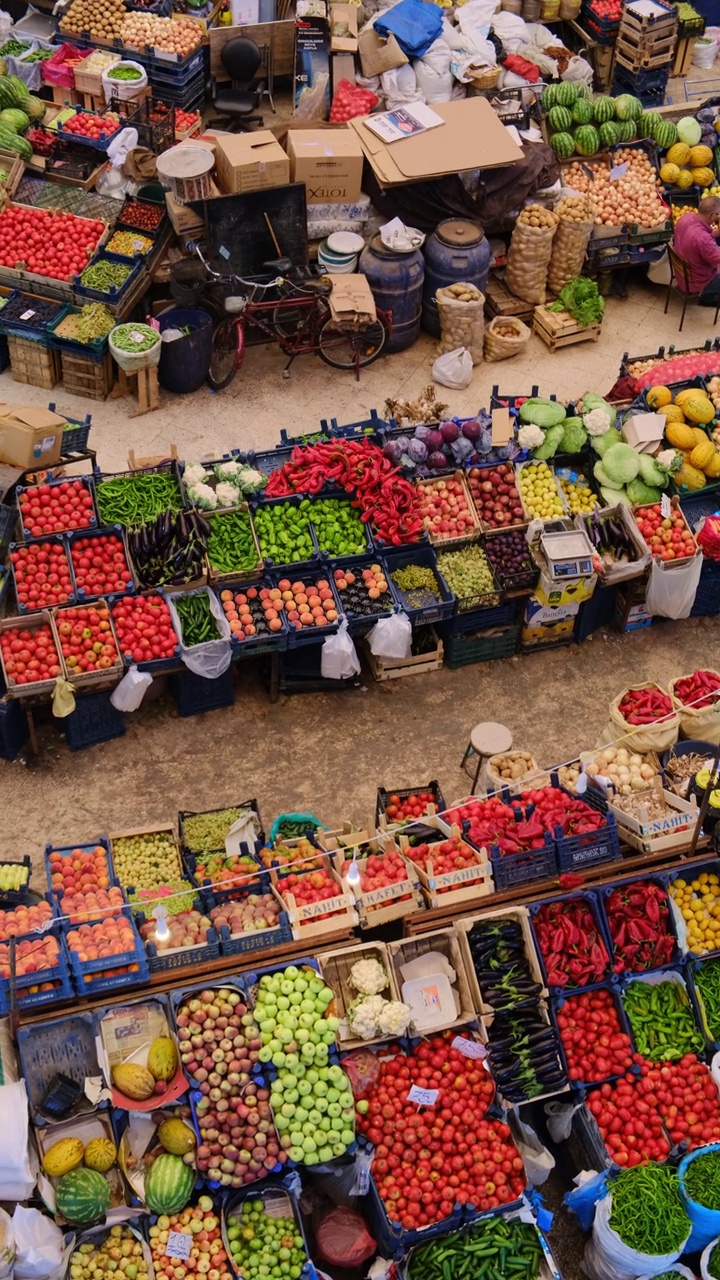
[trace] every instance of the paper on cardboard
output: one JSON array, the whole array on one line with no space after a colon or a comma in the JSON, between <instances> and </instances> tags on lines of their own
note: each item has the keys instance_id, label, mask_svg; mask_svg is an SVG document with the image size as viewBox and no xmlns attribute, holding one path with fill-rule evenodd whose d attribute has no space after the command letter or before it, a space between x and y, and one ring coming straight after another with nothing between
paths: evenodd
<instances>
[{"instance_id":1,"label":"paper on cardboard","mask_svg":"<svg viewBox=\"0 0 720 1280\"><path fill-rule=\"evenodd\" d=\"M215 141L215 162L217 173L224 191L230 195L284 185L289 182L289 159L270 130L258 130L251 133L218 135Z\"/></svg>"},{"instance_id":2,"label":"paper on cardboard","mask_svg":"<svg viewBox=\"0 0 720 1280\"><path fill-rule=\"evenodd\" d=\"M394 35L390 35L387 39L382 38L371 25L366 25L358 35L358 47L363 77L369 78L397 68L406 64L409 60L400 47Z\"/></svg>"},{"instance_id":3,"label":"paper on cardboard","mask_svg":"<svg viewBox=\"0 0 720 1280\"><path fill-rule=\"evenodd\" d=\"M390 144L381 141L366 127L363 118L349 120L349 126L356 134L381 186L388 186L419 180L423 180L477 168L495 168L519 162L524 157L521 148L514 142L486 99L477 97L457 101L434 103L434 110L445 120L445 126Z\"/></svg>"},{"instance_id":4,"label":"paper on cardboard","mask_svg":"<svg viewBox=\"0 0 720 1280\"><path fill-rule=\"evenodd\" d=\"M665 416L660 409L657 413L634 413L627 418L622 428L622 434L626 441L634 447L639 453L654 454L663 441L666 420Z\"/></svg>"},{"instance_id":5,"label":"paper on cardboard","mask_svg":"<svg viewBox=\"0 0 720 1280\"><path fill-rule=\"evenodd\" d=\"M358 273L343 275L328 275L334 288L329 300L332 315L336 321L349 321L366 317L373 321L377 318L376 304L368 281L365 275Z\"/></svg>"},{"instance_id":6,"label":"paper on cardboard","mask_svg":"<svg viewBox=\"0 0 720 1280\"><path fill-rule=\"evenodd\" d=\"M341 203L359 200L361 192L363 153L358 137L345 125L336 129L302 130L294 129L289 132L287 144L291 170L291 181L305 183L308 202Z\"/></svg>"},{"instance_id":7,"label":"paper on cardboard","mask_svg":"<svg viewBox=\"0 0 720 1280\"><path fill-rule=\"evenodd\" d=\"M330 31L331 41L330 48L332 53L355 53L358 48L358 24L357 19L358 9L356 5L343 3L331 5L330 16ZM347 27L347 34L336 34L336 30L343 30Z\"/></svg>"},{"instance_id":8,"label":"paper on cardboard","mask_svg":"<svg viewBox=\"0 0 720 1280\"><path fill-rule=\"evenodd\" d=\"M498 448L506 445L512 434L513 428L508 409L501 407L492 411L491 418L491 443L494 448Z\"/></svg>"},{"instance_id":9,"label":"paper on cardboard","mask_svg":"<svg viewBox=\"0 0 720 1280\"><path fill-rule=\"evenodd\" d=\"M1 405L0 411L0 462L24 468L36 466L49 466L60 458L62 451L62 440L66 419L50 410L33 406L21 406Z\"/></svg>"}]
</instances>

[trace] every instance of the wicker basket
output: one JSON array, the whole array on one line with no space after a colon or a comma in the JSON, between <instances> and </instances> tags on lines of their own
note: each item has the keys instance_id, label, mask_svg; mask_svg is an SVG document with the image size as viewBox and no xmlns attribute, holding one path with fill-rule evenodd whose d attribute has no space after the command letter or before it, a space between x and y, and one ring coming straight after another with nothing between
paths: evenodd
<instances>
[{"instance_id":1,"label":"wicker basket","mask_svg":"<svg viewBox=\"0 0 720 1280\"><path fill-rule=\"evenodd\" d=\"M500 67L496 67L487 69L478 74L474 75L472 81L473 87L479 90L489 90L496 87L499 79L500 71Z\"/></svg>"}]
</instances>

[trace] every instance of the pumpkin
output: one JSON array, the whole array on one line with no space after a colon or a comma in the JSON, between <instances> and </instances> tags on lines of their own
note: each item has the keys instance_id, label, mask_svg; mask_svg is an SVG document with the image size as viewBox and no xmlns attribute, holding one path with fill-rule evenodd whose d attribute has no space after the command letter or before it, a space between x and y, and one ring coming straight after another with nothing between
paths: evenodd
<instances>
[{"instance_id":1,"label":"pumpkin","mask_svg":"<svg viewBox=\"0 0 720 1280\"><path fill-rule=\"evenodd\" d=\"M695 447L696 442L691 429L686 424L677 422L666 422L665 436L669 444L676 448L684 450L690 450Z\"/></svg>"},{"instance_id":2,"label":"pumpkin","mask_svg":"<svg viewBox=\"0 0 720 1280\"><path fill-rule=\"evenodd\" d=\"M712 442L708 438L701 444L697 444L690 454L690 465L696 467L704 472L707 465L709 464L715 453L715 448Z\"/></svg>"},{"instance_id":3,"label":"pumpkin","mask_svg":"<svg viewBox=\"0 0 720 1280\"><path fill-rule=\"evenodd\" d=\"M670 404L672 399L672 394L668 387L661 385L650 387L646 395L647 403L649 408L656 410Z\"/></svg>"},{"instance_id":4,"label":"pumpkin","mask_svg":"<svg viewBox=\"0 0 720 1280\"><path fill-rule=\"evenodd\" d=\"M685 400L682 406L684 414L688 420L693 423L708 423L712 421L715 415L715 408L709 399L703 393L698 393Z\"/></svg>"},{"instance_id":5,"label":"pumpkin","mask_svg":"<svg viewBox=\"0 0 720 1280\"><path fill-rule=\"evenodd\" d=\"M705 487L706 479L704 473L685 461L674 475L673 479L678 486L687 488L693 490L697 490Z\"/></svg>"}]
</instances>

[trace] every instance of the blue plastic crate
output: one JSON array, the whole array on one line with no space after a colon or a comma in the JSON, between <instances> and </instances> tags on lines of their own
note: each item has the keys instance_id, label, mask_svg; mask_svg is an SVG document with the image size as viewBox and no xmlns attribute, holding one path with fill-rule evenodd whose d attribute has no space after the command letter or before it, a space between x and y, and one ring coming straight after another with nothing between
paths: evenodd
<instances>
[{"instance_id":1,"label":"blue plastic crate","mask_svg":"<svg viewBox=\"0 0 720 1280\"><path fill-rule=\"evenodd\" d=\"M18 520L18 512L16 507L0 503L0 558L4 555L15 538L16 527Z\"/></svg>"},{"instance_id":2,"label":"blue plastic crate","mask_svg":"<svg viewBox=\"0 0 720 1280\"><path fill-rule=\"evenodd\" d=\"M467 632L484 631L493 628L502 628L512 625L517 621L518 609L518 600L514 599L502 604L489 608L475 609L464 612L456 611L446 624L448 633L452 635L459 635ZM457 611L457 599L454 605Z\"/></svg>"},{"instance_id":3,"label":"blue plastic crate","mask_svg":"<svg viewBox=\"0 0 720 1280\"><path fill-rule=\"evenodd\" d=\"M329 441L331 437L328 429L326 425L321 424L318 430L300 434L295 436L289 435L286 429L282 428L280 434L280 440L276 450L284 450L299 445L320 443Z\"/></svg>"},{"instance_id":4,"label":"blue plastic crate","mask_svg":"<svg viewBox=\"0 0 720 1280\"><path fill-rule=\"evenodd\" d=\"M30 545L37 547L42 545L59 544L64 548L70 571L71 593L68 599L62 603L67 606L77 604L77 596L66 536L59 534L52 534L36 538L29 544L12 542L9 549L11 554L23 546ZM17 583L13 561L10 559L10 566L16 598L18 614L22 616L34 613L46 608L53 608L53 606L40 602L32 609L18 600Z\"/></svg>"},{"instance_id":5,"label":"blue plastic crate","mask_svg":"<svg viewBox=\"0 0 720 1280\"><path fill-rule=\"evenodd\" d=\"M378 1246L378 1252L383 1258L399 1260L408 1250L438 1237L460 1230L463 1224L463 1206L456 1204L451 1215L446 1218L422 1228L410 1230L403 1228L399 1222L390 1219L373 1179L371 1175L368 1192L360 1202L363 1215Z\"/></svg>"},{"instance_id":6,"label":"blue plastic crate","mask_svg":"<svg viewBox=\"0 0 720 1280\"><path fill-rule=\"evenodd\" d=\"M0 758L9 761L16 759L29 737L26 715L20 701L0 696Z\"/></svg>"},{"instance_id":7,"label":"blue plastic crate","mask_svg":"<svg viewBox=\"0 0 720 1280\"><path fill-rule=\"evenodd\" d=\"M692 1020L695 1027L706 1038L703 1018L696 1001L692 998L686 965L682 963L665 965L652 971L653 982L657 979L669 978L670 974L680 977L688 999ZM630 985L635 982L641 981L645 978L645 973L628 973L622 975L619 980L619 989L620 999L624 1006L624 998ZM633 1049L637 1051L635 1038L632 1028L632 1020L625 1009L630 1028L630 1033L633 1043ZM667 1061L679 1061L684 1051L680 1050L675 1058ZM661 1066L665 1064L665 1059L657 1059L655 1064ZM699 1052L703 1052L704 1046Z\"/></svg>"},{"instance_id":8,"label":"blue plastic crate","mask_svg":"<svg viewBox=\"0 0 720 1280\"><path fill-rule=\"evenodd\" d=\"M123 914L131 926L134 937L133 949L118 955L107 957L99 957L93 960L81 961L68 944L68 950L73 983L76 993L83 997L145 984L149 982L150 970L143 943L139 935L132 912L129 908L123 908ZM136 967L133 972L125 973L112 972L117 968L125 968L132 965ZM91 926L102 921L87 921Z\"/></svg>"},{"instance_id":9,"label":"blue plastic crate","mask_svg":"<svg viewBox=\"0 0 720 1280\"><path fill-rule=\"evenodd\" d=\"M26 529L22 516L22 508L20 502L21 494L31 493L38 487L33 485L28 486L18 485L16 489L16 500L18 504L22 540L26 542L34 542L47 535L43 534L33 534ZM91 475L70 477L71 480L80 480L93 499L93 505L91 509L91 523L79 532L85 533L97 527L98 522L94 499L93 481ZM43 487L47 487L51 489L57 489L62 485L67 483L67 477L54 480L46 480ZM66 534L71 531L63 530L62 534Z\"/></svg>"},{"instance_id":10,"label":"blue plastic crate","mask_svg":"<svg viewBox=\"0 0 720 1280\"><path fill-rule=\"evenodd\" d=\"M697 980L699 974L705 966L713 964L720 964L720 956L715 954L706 957L702 957L688 963L686 970L687 984L696 1019L706 1038L709 1050L713 1054L720 1050L720 1026L717 1030L717 1035L714 1034L708 1023L706 1006L700 989Z\"/></svg>"},{"instance_id":11,"label":"blue plastic crate","mask_svg":"<svg viewBox=\"0 0 720 1280\"><path fill-rule=\"evenodd\" d=\"M223 1232L235 1211L247 1200L261 1199L264 1205L266 1195L270 1205L269 1213L273 1216L282 1217L285 1221L285 1216L274 1212L275 1206L279 1206L279 1194L285 1195L289 1203L290 1211L286 1221L295 1223L291 1230L300 1235L304 1243L306 1260L297 1280L312 1280L316 1275L315 1269L310 1260L310 1251L298 1200L300 1188L294 1175L287 1175L283 1178L273 1175L270 1180L232 1192L224 1201L222 1210L223 1218ZM293 1189L297 1184L297 1193ZM237 1221L243 1222L241 1216Z\"/></svg>"},{"instance_id":12,"label":"blue plastic crate","mask_svg":"<svg viewBox=\"0 0 720 1280\"><path fill-rule=\"evenodd\" d=\"M691 616L716 616L720 611L720 562L704 557L702 564L700 578L695 598L691 612ZM720 494L715 495L720 507Z\"/></svg>"},{"instance_id":13,"label":"blue plastic crate","mask_svg":"<svg viewBox=\"0 0 720 1280\"><path fill-rule=\"evenodd\" d=\"M558 826L555 832L555 841L557 850L558 868L561 873L580 870L587 866L622 860L616 821L613 814L606 813L606 826L596 831L574 836L563 836Z\"/></svg>"},{"instance_id":14,"label":"blue plastic crate","mask_svg":"<svg viewBox=\"0 0 720 1280\"><path fill-rule=\"evenodd\" d=\"M178 1009L186 999L206 990L227 989L236 991L245 1005L250 1005L245 975L234 974L228 977L223 976L206 980L200 983L183 984L171 990L168 994L170 1009L174 1019ZM192 1081L192 1077L187 1077Z\"/></svg>"},{"instance_id":15,"label":"blue plastic crate","mask_svg":"<svg viewBox=\"0 0 720 1280\"><path fill-rule=\"evenodd\" d=\"M343 490L332 490L319 495L314 495L307 497L311 505L310 518L312 535L319 554L322 559L330 558L335 566L346 566L350 564L359 556L370 556L373 548L373 543L370 533L369 522L363 522L360 536L364 539L364 545L362 549L345 556L339 556L321 545L320 539L313 518L314 505L320 501L332 500L350 509L352 496ZM352 508L356 513L358 508Z\"/></svg>"},{"instance_id":16,"label":"blue plastic crate","mask_svg":"<svg viewBox=\"0 0 720 1280\"><path fill-rule=\"evenodd\" d=\"M118 287L111 285L110 290L104 291L83 283L80 276L75 276L74 291L79 297L101 302L109 306L116 305L134 285L143 268L143 264L139 259L131 268L129 274ZM100 251L90 262L89 266L102 261L114 261Z\"/></svg>"},{"instance_id":17,"label":"blue plastic crate","mask_svg":"<svg viewBox=\"0 0 720 1280\"><path fill-rule=\"evenodd\" d=\"M171 691L176 700L179 714L183 718L209 711L234 705L235 697L232 663L225 673L214 679L207 679L188 670L171 677Z\"/></svg>"},{"instance_id":18,"label":"blue plastic crate","mask_svg":"<svg viewBox=\"0 0 720 1280\"><path fill-rule=\"evenodd\" d=\"M293 936L286 911L282 909L276 927L232 936L227 926L221 925L219 930L220 954L224 956L248 954L277 947L292 941ZM235 888L224 891L226 901L239 901L249 893L262 894L270 892L269 878L260 879L254 884L245 885L242 889ZM208 913L216 906L223 906L215 892L206 895L206 905Z\"/></svg>"},{"instance_id":19,"label":"blue plastic crate","mask_svg":"<svg viewBox=\"0 0 720 1280\"><path fill-rule=\"evenodd\" d=\"M101 134L99 138L93 139L67 130L63 123L57 126L57 132L58 139L67 143L89 147L96 151L106 153L111 142L121 129L123 124L114 125L114 121L109 123L114 126L110 132ZM75 115L82 115L95 116L103 114L95 110L88 110L83 107L75 106Z\"/></svg>"},{"instance_id":20,"label":"blue plastic crate","mask_svg":"<svg viewBox=\"0 0 720 1280\"><path fill-rule=\"evenodd\" d=\"M592 990L607 983L612 978L612 949L597 894L587 890L583 892L544 897L540 900L529 904L529 919L536 951L544 982L555 995L572 992ZM608 956L605 973L601 979L593 983L561 986L552 985L548 979L548 968L539 941L534 919L542 908L554 903L581 903L588 908L594 919L597 931L601 938Z\"/></svg>"},{"instance_id":21,"label":"blue plastic crate","mask_svg":"<svg viewBox=\"0 0 720 1280\"><path fill-rule=\"evenodd\" d=\"M660 877L663 881L670 897L670 886L678 879L682 879L689 883L702 873L706 873L718 875L720 871L720 859L710 857L707 862L701 863L695 860L690 864L680 864L671 871L661 873ZM693 951L689 944L682 947L684 961L703 960L716 956L720 956L720 938L718 944L713 950L700 953ZM716 896L720 896L720 892L716 891ZM670 909L675 911L674 906Z\"/></svg>"},{"instance_id":22,"label":"blue plastic crate","mask_svg":"<svg viewBox=\"0 0 720 1280\"><path fill-rule=\"evenodd\" d=\"M84 1087L85 1078L99 1076L101 1072L97 1058L95 1024L92 1014L71 1012L55 1019L48 1019L31 1026L19 1026L17 1033L17 1046L22 1077L26 1084L31 1115L36 1127L54 1123L57 1119L42 1112L42 1103L47 1090L58 1072ZM94 1109L82 1093L80 1105L71 1113L76 1116Z\"/></svg>"},{"instance_id":23,"label":"blue plastic crate","mask_svg":"<svg viewBox=\"0 0 720 1280\"><path fill-rule=\"evenodd\" d=\"M256 527L255 532L263 559L267 570L275 570L283 576L294 573L297 578L317 570L320 562L320 554L311 528L310 535L313 547L313 554L308 560L282 563L278 564L264 554L259 531ZM254 525L258 509L282 504L287 507L299 507L301 503L307 499L307 495L296 494L285 497L271 498L256 498L249 503Z\"/></svg>"},{"instance_id":24,"label":"blue plastic crate","mask_svg":"<svg viewBox=\"0 0 720 1280\"><path fill-rule=\"evenodd\" d=\"M70 749L74 751L83 749L124 735L126 730L124 715L111 704L109 691L77 696L75 711L63 719L62 724Z\"/></svg>"},{"instance_id":25,"label":"blue plastic crate","mask_svg":"<svg viewBox=\"0 0 720 1280\"><path fill-rule=\"evenodd\" d=\"M113 524L70 532L67 536L67 542L70 550L71 564L73 548L78 541L86 538L91 540L95 538L113 535L120 541L125 558L125 568L131 575L130 580L126 583L125 590L109 593L100 591L96 592L88 592L83 588L77 587L76 593L78 600L81 604L102 599L106 600L111 607L118 599L135 594L136 589L127 542L125 527L118 524Z\"/></svg>"},{"instance_id":26,"label":"blue plastic crate","mask_svg":"<svg viewBox=\"0 0 720 1280\"><path fill-rule=\"evenodd\" d=\"M664 877L656 874L636 874L597 888L605 936L610 944L612 961L614 956L614 946L605 905L607 900L616 889L626 889L636 883L649 881L661 887L668 897L667 931L675 938L674 948L670 958L664 963L651 969L637 970L621 970L621 976L631 977L646 972L653 972L663 968L676 967L682 960L682 956L677 938L677 932Z\"/></svg>"},{"instance_id":27,"label":"blue plastic crate","mask_svg":"<svg viewBox=\"0 0 720 1280\"><path fill-rule=\"evenodd\" d=\"M173 972L186 967L214 960L221 955L218 934L212 927L205 930L205 941L193 947L186 947L166 951L158 949L156 944L152 939L143 940L150 972ZM143 912L138 912L134 918L139 932L147 920ZM198 897L193 904L193 908L205 915L205 905Z\"/></svg>"},{"instance_id":28,"label":"blue plastic crate","mask_svg":"<svg viewBox=\"0 0 720 1280\"><path fill-rule=\"evenodd\" d=\"M706 517L720 511L720 493L713 491L709 493L704 489L696 492L688 492L680 494L680 503L681 509L692 530L696 532L699 522Z\"/></svg>"},{"instance_id":29,"label":"blue plastic crate","mask_svg":"<svg viewBox=\"0 0 720 1280\"><path fill-rule=\"evenodd\" d=\"M53 936L59 944L58 964L26 974L16 976L16 997L18 1008L22 1010L45 1006L62 1000L71 999L73 995L67 952L62 934L58 926L44 931L43 937ZM6 1016L10 1010L10 980L3 977L0 981L0 1016ZM33 934L16 936L16 944L19 948L25 940L32 946L37 944L37 936ZM48 983L54 983L52 990L30 992L29 988L43 985ZM1 944L0 951L4 957L7 944Z\"/></svg>"},{"instance_id":30,"label":"blue plastic crate","mask_svg":"<svg viewBox=\"0 0 720 1280\"><path fill-rule=\"evenodd\" d=\"M386 558L385 565L387 581L397 604L415 626L422 624L428 625L451 617L455 606L455 598L447 586L437 566L436 552L431 548L418 546L393 550ZM392 579L393 571L412 565L431 569L435 574L440 594L439 599L432 599L429 592L422 592L427 598L425 603L411 601L411 593L405 594Z\"/></svg>"},{"instance_id":31,"label":"blue plastic crate","mask_svg":"<svg viewBox=\"0 0 720 1280\"><path fill-rule=\"evenodd\" d=\"M557 857L554 843L546 833L543 848L512 854L502 854L498 846L492 845L490 853L495 888L498 892L546 879L553 879L557 877Z\"/></svg>"},{"instance_id":32,"label":"blue plastic crate","mask_svg":"<svg viewBox=\"0 0 720 1280\"><path fill-rule=\"evenodd\" d=\"M62 446L62 457L72 453L82 452L87 449L92 419L91 414L86 414L84 421L67 418L67 424L63 431ZM55 403L50 403L49 408L51 412L56 412Z\"/></svg>"},{"instance_id":33,"label":"blue plastic crate","mask_svg":"<svg viewBox=\"0 0 720 1280\"><path fill-rule=\"evenodd\" d=\"M79 848L84 851L92 850L98 847L102 847L106 854L106 864L108 876L112 882L114 877L110 846L107 836L101 835L95 840L72 846L59 846L49 843L45 845L44 858L45 871L48 888L52 893L50 854L59 853L62 858L71 858L75 849Z\"/></svg>"},{"instance_id":34,"label":"blue plastic crate","mask_svg":"<svg viewBox=\"0 0 720 1280\"><path fill-rule=\"evenodd\" d=\"M581 8L580 19L580 25L593 39L595 43L602 46L613 45L616 41L620 23L618 19L607 19L596 13L589 5L583 4Z\"/></svg>"},{"instance_id":35,"label":"blue plastic crate","mask_svg":"<svg viewBox=\"0 0 720 1280\"><path fill-rule=\"evenodd\" d=\"M619 995L618 987L614 982L610 981L595 987L578 989L551 998L550 1005L551 1020L556 1030L562 1064L566 1074L575 1088L585 1090L598 1087L604 1083L616 1081L623 1076L625 1072L613 1073L600 1079L585 1081L571 1081L568 1061L557 1017L558 1012L567 1004L580 997L588 990L606 990L611 997L621 1028L621 1032L629 1037L632 1043L632 1035L629 1023ZM637 1067L631 1069L637 1072ZM610 1050L607 1056L611 1056Z\"/></svg>"},{"instance_id":36,"label":"blue plastic crate","mask_svg":"<svg viewBox=\"0 0 720 1280\"><path fill-rule=\"evenodd\" d=\"M396 425L393 419L387 420L380 417L374 407L369 410L369 417L350 423L339 425L336 418L331 418L329 425L326 419L321 420L321 429L334 438L362 438L370 435L388 431Z\"/></svg>"},{"instance_id":37,"label":"blue plastic crate","mask_svg":"<svg viewBox=\"0 0 720 1280\"><path fill-rule=\"evenodd\" d=\"M296 580L301 579L324 580L328 582L334 600L337 619L321 626L304 626L299 630L294 629L292 622L286 622L289 642L288 649L292 650L314 645L319 646L326 637L336 633L344 616L344 612L339 595L335 587L331 570L328 565L319 564L309 571L301 572L297 575ZM282 579L293 576L291 572L275 571L271 576L273 585L277 585Z\"/></svg>"}]
</instances>

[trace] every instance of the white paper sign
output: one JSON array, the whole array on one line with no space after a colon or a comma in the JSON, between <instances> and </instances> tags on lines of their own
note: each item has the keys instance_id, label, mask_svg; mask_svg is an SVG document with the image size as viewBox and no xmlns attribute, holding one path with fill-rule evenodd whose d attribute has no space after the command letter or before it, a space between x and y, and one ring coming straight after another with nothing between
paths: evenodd
<instances>
[{"instance_id":1,"label":"white paper sign","mask_svg":"<svg viewBox=\"0 0 720 1280\"><path fill-rule=\"evenodd\" d=\"M671 517L671 504L669 496L664 492L661 496L661 514L664 519Z\"/></svg>"},{"instance_id":2,"label":"white paper sign","mask_svg":"<svg viewBox=\"0 0 720 1280\"><path fill-rule=\"evenodd\" d=\"M425 1089L412 1085L407 1096L407 1100L418 1105L427 1106L433 1106L436 1102L439 1095L439 1090L433 1089Z\"/></svg>"},{"instance_id":3,"label":"white paper sign","mask_svg":"<svg viewBox=\"0 0 720 1280\"><path fill-rule=\"evenodd\" d=\"M611 180L617 180L625 176L629 167L628 161L611 168L609 176Z\"/></svg>"},{"instance_id":4,"label":"white paper sign","mask_svg":"<svg viewBox=\"0 0 720 1280\"><path fill-rule=\"evenodd\" d=\"M131 331L130 336L133 342L137 344L144 343L146 335L143 334L138 331Z\"/></svg>"},{"instance_id":5,"label":"white paper sign","mask_svg":"<svg viewBox=\"0 0 720 1280\"><path fill-rule=\"evenodd\" d=\"M170 1230L165 1250L165 1256L173 1258L185 1259L189 1259L192 1241L192 1236L188 1233L183 1233Z\"/></svg>"},{"instance_id":6,"label":"white paper sign","mask_svg":"<svg viewBox=\"0 0 720 1280\"><path fill-rule=\"evenodd\" d=\"M485 1057L487 1052L485 1046L477 1041L471 1040L457 1035L451 1042L451 1047L466 1057L473 1059L481 1059Z\"/></svg>"},{"instance_id":7,"label":"white paper sign","mask_svg":"<svg viewBox=\"0 0 720 1280\"><path fill-rule=\"evenodd\" d=\"M36 313L34 309L28 309L21 314L20 318L22 321L26 321L32 318Z\"/></svg>"}]
</instances>

